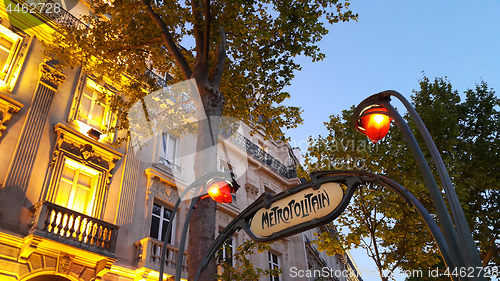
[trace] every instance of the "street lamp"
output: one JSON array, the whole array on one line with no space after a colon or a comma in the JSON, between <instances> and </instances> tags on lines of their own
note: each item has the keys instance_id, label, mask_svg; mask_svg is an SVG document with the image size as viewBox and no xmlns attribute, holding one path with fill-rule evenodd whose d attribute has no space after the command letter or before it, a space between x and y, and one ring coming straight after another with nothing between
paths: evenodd
<instances>
[{"instance_id":1,"label":"street lamp","mask_svg":"<svg viewBox=\"0 0 500 281\"><path fill-rule=\"evenodd\" d=\"M392 119L391 117L387 115L387 110L383 107L378 106L366 110L360 115L356 129L367 136L373 143L375 143L384 138L387 134L389 130Z\"/></svg>"},{"instance_id":2,"label":"street lamp","mask_svg":"<svg viewBox=\"0 0 500 281\"><path fill-rule=\"evenodd\" d=\"M474 269L482 267L481 261L464 214L449 175L442 159L427 129L419 116L408 100L396 91L389 90L371 96L361 102L355 110L353 115L352 120L357 130L366 135L375 143L386 135L390 125L386 123L377 127L373 125L376 114L383 115L387 118L393 118L400 128L412 151L423 174L426 185L429 191L438 216L442 226L442 230L456 268L460 268ZM398 98L404 105L415 122L426 143L431 155L433 162L436 166L442 182L456 227L454 225L435 179L423 154L407 123L390 103L391 96Z\"/></svg>"},{"instance_id":3,"label":"street lamp","mask_svg":"<svg viewBox=\"0 0 500 281\"><path fill-rule=\"evenodd\" d=\"M187 231L190 219L198 201L208 197L219 203L232 203L232 198L231 193L234 193L238 190L239 186L234 178L234 174L231 172L222 172L216 171L204 175L187 187L179 197L169 218L170 223L168 225L161 253L160 264L160 273L159 281L163 281L163 277L165 261L165 255L167 246L172 228L172 223L179 205L184 198L192 189L196 188L193 194L190 207L184 223L183 230L180 240L179 251L177 258L175 280L179 281L181 277L181 271L185 245L185 241L187 236ZM207 191L209 195L202 195L206 193Z\"/></svg>"},{"instance_id":4,"label":"street lamp","mask_svg":"<svg viewBox=\"0 0 500 281\"><path fill-rule=\"evenodd\" d=\"M208 194L213 200L219 203L231 203L232 201L232 197L231 193L234 193L234 187L232 183L227 180L219 180L221 179L215 180L215 179L208 183L207 182L208 189L207 187Z\"/></svg>"}]
</instances>

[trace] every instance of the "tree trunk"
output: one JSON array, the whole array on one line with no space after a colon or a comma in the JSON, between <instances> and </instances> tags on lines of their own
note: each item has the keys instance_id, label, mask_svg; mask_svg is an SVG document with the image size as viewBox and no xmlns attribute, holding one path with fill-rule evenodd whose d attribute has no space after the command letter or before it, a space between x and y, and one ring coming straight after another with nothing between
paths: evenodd
<instances>
[{"instance_id":1,"label":"tree trunk","mask_svg":"<svg viewBox=\"0 0 500 281\"><path fill-rule=\"evenodd\" d=\"M195 176L198 178L206 174L217 170L217 148L219 124L219 119L222 114L223 102L223 97L219 94L218 87L215 87L206 80L201 82L197 77L196 81L203 105L198 107L199 110L198 119L199 124L197 134L197 147L195 159ZM188 246L188 280L194 280L198 268L203 258L208 251L215 238L215 226L216 202L209 197L199 201L190 221ZM213 280L213 277L217 272L215 261L212 259L207 268L200 276L198 280ZM205 109L206 119L204 119L203 108Z\"/></svg>"}]
</instances>

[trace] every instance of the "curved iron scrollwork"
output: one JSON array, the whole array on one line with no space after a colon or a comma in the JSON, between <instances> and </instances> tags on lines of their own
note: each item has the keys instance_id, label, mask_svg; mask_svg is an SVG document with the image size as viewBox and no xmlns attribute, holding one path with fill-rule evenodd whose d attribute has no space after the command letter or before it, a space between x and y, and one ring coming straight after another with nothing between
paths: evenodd
<instances>
[{"instance_id":1,"label":"curved iron scrollwork","mask_svg":"<svg viewBox=\"0 0 500 281\"><path fill-rule=\"evenodd\" d=\"M268 193L263 194L238 215L235 219L228 224L224 230L216 239L200 264L195 280L196 281L199 275L206 267L211 259L227 238L235 232L243 229L254 241L261 242L270 242L299 233L304 231L330 222L340 216L350 202L354 192L361 184L374 183L382 185L395 192L407 202L412 204L424 220L437 244L446 265L451 268L454 267L450 257L450 253L442 232L434 220L428 212L413 194L397 183L388 178L370 173L361 171L336 170L334 171L319 171L310 173L311 181L303 183L275 195ZM343 184L347 187L341 200L339 205L327 215L304 222L279 231L265 237L260 237L254 234L250 227L252 221L256 213L263 208L269 209L273 203L297 193L301 192L307 189L319 189L321 185L330 182Z\"/></svg>"}]
</instances>

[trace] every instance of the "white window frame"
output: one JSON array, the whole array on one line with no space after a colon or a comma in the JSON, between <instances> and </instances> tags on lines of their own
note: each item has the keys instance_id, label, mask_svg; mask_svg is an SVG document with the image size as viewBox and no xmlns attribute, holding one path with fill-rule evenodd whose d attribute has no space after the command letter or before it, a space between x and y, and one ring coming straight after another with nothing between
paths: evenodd
<instances>
[{"instance_id":1,"label":"white window frame","mask_svg":"<svg viewBox=\"0 0 500 281\"><path fill-rule=\"evenodd\" d=\"M110 110L109 100L116 94L97 83L85 74L82 74L77 90L75 93L73 104L70 113L68 121L77 127L80 132L86 135L91 128L101 133L99 141L104 141L111 143L114 137L114 131L104 135L105 131L116 124L117 120L116 115ZM85 118L81 112L83 99L87 95L85 90L89 88L92 90L91 105L89 112L91 116L93 107L98 103L105 108L104 109L103 118L101 124L97 124L92 118ZM99 96L99 92L106 95L106 102L98 102Z\"/></svg>"},{"instance_id":2,"label":"white window frame","mask_svg":"<svg viewBox=\"0 0 500 281\"><path fill-rule=\"evenodd\" d=\"M112 116L108 101L103 103L98 101L99 100L100 92L110 96L109 92L89 78L88 77L85 86L81 94L80 100L83 100L84 96L89 96L91 101L91 106L89 110L89 118L83 117L81 113L81 108L82 104L80 101L80 105L78 109L78 113L77 120L88 125L89 126L94 128L101 132L110 127L111 123ZM103 118L101 124L99 124L92 118L93 108L98 104L104 108ZM86 89L92 89L92 98L86 93ZM85 118L87 121L81 119Z\"/></svg>"},{"instance_id":3,"label":"white window frame","mask_svg":"<svg viewBox=\"0 0 500 281\"><path fill-rule=\"evenodd\" d=\"M280 256L276 255L269 251L268 252L268 261L269 269L273 269L275 265L278 268L276 269L280 269ZM276 276L270 275L269 278L270 281L280 281L280 276ZM273 257L276 257L276 263L274 263Z\"/></svg>"},{"instance_id":4,"label":"white window frame","mask_svg":"<svg viewBox=\"0 0 500 281\"><path fill-rule=\"evenodd\" d=\"M102 173L83 164L69 158L65 158L62 167L61 174L58 179L57 188L53 202L57 204L61 204L60 203L57 196L58 196L60 185L62 181L69 183L72 185L70 193L68 200L65 205L60 205L72 210L75 202L75 196L76 188L78 185L78 178L80 174L84 174L92 178L91 186L89 192L89 199L87 205L85 209L82 213L92 217L93 213L95 201L96 189L99 179ZM75 170L73 182L69 182L69 181L63 178L63 170L67 166ZM69 203L73 206L68 206Z\"/></svg>"},{"instance_id":5,"label":"white window frame","mask_svg":"<svg viewBox=\"0 0 500 281\"><path fill-rule=\"evenodd\" d=\"M10 92L13 88L17 79L21 66L24 62L27 44L23 44L25 37L15 33L6 27L0 24L0 37L6 38L9 41L13 42L12 47L8 50L0 45L0 48L9 53L4 66L0 66L0 88L4 88Z\"/></svg>"},{"instance_id":6,"label":"white window frame","mask_svg":"<svg viewBox=\"0 0 500 281\"><path fill-rule=\"evenodd\" d=\"M168 220L168 223L172 223L172 227L171 231L170 240L169 244L173 245L173 243L175 240L175 223L176 219L174 218L171 222L169 219L164 218L164 210L166 209L170 211L171 213L173 212L173 208L155 200L154 199L153 204L151 207L151 215L149 237L156 239L160 241L163 241L161 236L163 232L163 228L168 226L169 225L164 226L164 220ZM153 217L155 217L159 218L158 234L158 238L153 237L151 234L153 222ZM160 216L157 215L153 213L154 207L154 205L160 206Z\"/></svg>"},{"instance_id":7,"label":"white window frame","mask_svg":"<svg viewBox=\"0 0 500 281\"><path fill-rule=\"evenodd\" d=\"M226 261L227 258L228 260L227 251L227 246L229 246L230 250L231 267L232 266L234 266L235 241L236 237L232 235L231 235L223 244L221 249L218 250L218 257L217 264L219 265ZM226 242L228 241L227 240L230 240L230 244ZM222 231L219 231L219 235L221 232ZM221 255L222 252L222 257Z\"/></svg>"},{"instance_id":8,"label":"white window frame","mask_svg":"<svg viewBox=\"0 0 500 281\"><path fill-rule=\"evenodd\" d=\"M159 163L164 165L169 168L173 171L180 171L179 159L180 147L180 138L174 135L165 132L161 134L160 139L159 159ZM173 149L174 155L169 157L168 152L171 148L170 145L170 139L175 140L175 148Z\"/></svg>"},{"instance_id":9,"label":"white window frame","mask_svg":"<svg viewBox=\"0 0 500 281\"><path fill-rule=\"evenodd\" d=\"M224 172L230 172L229 166L228 166L229 164L225 161L221 159L219 161L219 171Z\"/></svg>"},{"instance_id":10,"label":"white window frame","mask_svg":"<svg viewBox=\"0 0 500 281\"><path fill-rule=\"evenodd\" d=\"M260 149L267 153L269 152L269 148L265 143L264 141L260 140L258 140L258 145Z\"/></svg>"}]
</instances>

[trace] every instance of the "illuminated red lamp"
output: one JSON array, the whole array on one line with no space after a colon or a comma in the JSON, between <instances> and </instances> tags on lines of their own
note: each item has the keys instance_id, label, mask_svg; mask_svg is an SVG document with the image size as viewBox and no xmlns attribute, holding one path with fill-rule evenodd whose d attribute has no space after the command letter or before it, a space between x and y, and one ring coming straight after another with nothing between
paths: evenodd
<instances>
[{"instance_id":1,"label":"illuminated red lamp","mask_svg":"<svg viewBox=\"0 0 500 281\"><path fill-rule=\"evenodd\" d=\"M209 183L209 185L207 189L208 193L209 196L215 201L219 203L231 203L232 201L232 197L231 193L233 190L232 184L229 181L225 180L218 180L211 183Z\"/></svg>"},{"instance_id":2,"label":"illuminated red lamp","mask_svg":"<svg viewBox=\"0 0 500 281\"><path fill-rule=\"evenodd\" d=\"M377 143L377 142L385 137L389 131L390 125L392 118L387 115L387 109L383 107L376 107L368 110L364 112L358 120L357 130L366 135L373 143Z\"/></svg>"}]
</instances>

